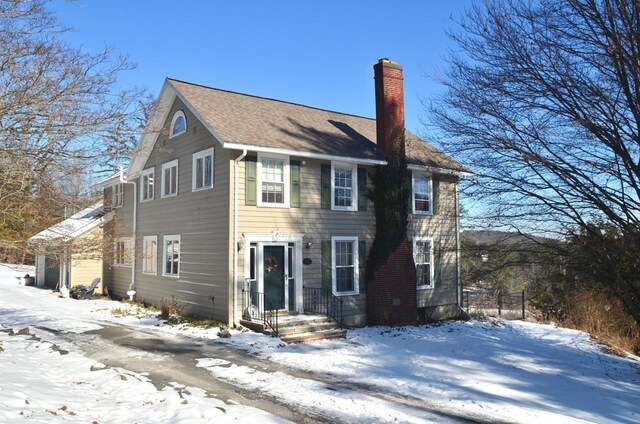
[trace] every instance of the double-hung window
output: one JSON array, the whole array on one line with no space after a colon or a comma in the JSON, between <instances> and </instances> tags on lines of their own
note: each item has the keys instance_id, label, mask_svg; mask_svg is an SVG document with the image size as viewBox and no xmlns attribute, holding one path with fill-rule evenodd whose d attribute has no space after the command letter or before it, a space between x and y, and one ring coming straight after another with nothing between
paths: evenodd
<instances>
[{"instance_id":1,"label":"double-hung window","mask_svg":"<svg viewBox=\"0 0 640 424\"><path fill-rule=\"evenodd\" d=\"M258 167L258 185L259 189L258 206L289 207L289 158L285 156L273 156L275 155L264 156L259 154Z\"/></svg>"},{"instance_id":2,"label":"double-hung window","mask_svg":"<svg viewBox=\"0 0 640 424\"><path fill-rule=\"evenodd\" d=\"M412 196L413 214L432 214L432 181L429 175L414 172L412 175Z\"/></svg>"},{"instance_id":3,"label":"double-hung window","mask_svg":"<svg viewBox=\"0 0 640 424\"><path fill-rule=\"evenodd\" d=\"M145 236L143 239L143 273L157 275L157 236Z\"/></svg>"},{"instance_id":4,"label":"double-hung window","mask_svg":"<svg viewBox=\"0 0 640 424\"><path fill-rule=\"evenodd\" d=\"M177 194L178 182L178 159L162 164L162 184L161 197L165 197L174 196Z\"/></svg>"},{"instance_id":5,"label":"double-hung window","mask_svg":"<svg viewBox=\"0 0 640 424\"><path fill-rule=\"evenodd\" d=\"M112 206L115 207L119 207L123 206L124 200L124 185L123 183L119 183L112 186Z\"/></svg>"},{"instance_id":6,"label":"double-hung window","mask_svg":"<svg viewBox=\"0 0 640 424\"><path fill-rule=\"evenodd\" d=\"M213 168L214 152L213 147L205 150L197 152L193 154L192 185L192 189L193 191L205 189L213 187Z\"/></svg>"},{"instance_id":7,"label":"double-hung window","mask_svg":"<svg viewBox=\"0 0 640 424\"><path fill-rule=\"evenodd\" d=\"M332 290L335 295L347 295L359 293L359 278L358 237L332 237L332 286Z\"/></svg>"},{"instance_id":8,"label":"double-hung window","mask_svg":"<svg viewBox=\"0 0 640 424\"><path fill-rule=\"evenodd\" d=\"M140 201L146 201L154 199L154 188L155 184L154 179L155 168L150 168L143 171L141 176L140 197Z\"/></svg>"},{"instance_id":9,"label":"double-hung window","mask_svg":"<svg viewBox=\"0 0 640 424\"><path fill-rule=\"evenodd\" d=\"M433 282L434 278L433 273L433 240L430 238L418 238L413 241L414 260L416 267L416 272L417 288L419 289L434 288Z\"/></svg>"},{"instance_id":10,"label":"double-hung window","mask_svg":"<svg viewBox=\"0 0 640 424\"><path fill-rule=\"evenodd\" d=\"M121 238L116 240L114 244L114 265L125 266L130 266L132 262L132 240L129 238Z\"/></svg>"},{"instance_id":11,"label":"double-hung window","mask_svg":"<svg viewBox=\"0 0 640 424\"><path fill-rule=\"evenodd\" d=\"M163 239L163 275L168 276L177 277L179 276L180 256L180 235L165 235Z\"/></svg>"},{"instance_id":12,"label":"double-hung window","mask_svg":"<svg viewBox=\"0 0 640 424\"><path fill-rule=\"evenodd\" d=\"M348 164L332 163L331 172L332 186L331 184L332 194L332 210L357 210L357 165Z\"/></svg>"}]
</instances>

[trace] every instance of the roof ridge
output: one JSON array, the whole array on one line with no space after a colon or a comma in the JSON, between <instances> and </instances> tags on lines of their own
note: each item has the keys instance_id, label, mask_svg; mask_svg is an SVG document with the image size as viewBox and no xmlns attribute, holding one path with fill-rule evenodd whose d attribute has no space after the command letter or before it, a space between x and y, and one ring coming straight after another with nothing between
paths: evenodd
<instances>
[{"instance_id":1,"label":"roof ridge","mask_svg":"<svg viewBox=\"0 0 640 424\"><path fill-rule=\"evenodd\" d=\"M230 90L213 87L202 84L191 82L170 77L166 78L169 80L208 89L234 94L266 100L298 106L316 110L334 113L349 116L375 121L375 118L368 117L351 113L342 112L334 110L312 106L285 100L262 96Z\"/></svg>"}]
</instances>

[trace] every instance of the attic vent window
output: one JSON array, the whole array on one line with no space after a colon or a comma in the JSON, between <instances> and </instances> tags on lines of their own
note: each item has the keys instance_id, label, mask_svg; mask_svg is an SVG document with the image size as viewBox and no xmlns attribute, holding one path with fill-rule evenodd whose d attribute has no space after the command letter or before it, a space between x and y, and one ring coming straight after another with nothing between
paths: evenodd
<instances>
[{"instance_id":1,"label":"attic vent window","mask_svg":"<svg viewBox=\"0 0 640 424\"><path fill-rule=\"evenodd\" d=\"M175 112L175 113L172 119L170 130L170 138L171 138L186 132L187 128L186 122L186 118L183 111L179 110Z\"/></svg>"}]
</instances>

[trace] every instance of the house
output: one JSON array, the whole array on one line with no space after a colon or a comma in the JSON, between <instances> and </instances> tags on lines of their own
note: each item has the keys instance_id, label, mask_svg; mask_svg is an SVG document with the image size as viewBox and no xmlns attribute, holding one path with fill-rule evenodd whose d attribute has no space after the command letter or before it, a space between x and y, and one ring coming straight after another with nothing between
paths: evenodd
<instances>
[{"instance_id":1,"label":"house","mask_svg":"<svg viewBox=\"0 0 640 424\"><path fill-rule=\"evenodd\" d=\"M273 309L304 313L324 305L326 312L339 302L341 323L350 326L399 321L393 315L400 310L414 322L420 312L442 317L457 314L460 303L459 265L458 180L470 171L415 135L406 130L406 154L412 181L411 213L405 251L412 255L394 276L383 276L381 283L366 280L366 261L376 233L376 220L369 192L376 167L386 166L385 150L394 127L404 128L404 105L402 66L383 58L374 67L376 75L377 119L373 119L171 79L165 80L154 111L125 174L104 190L105 207L113 213L113 219L105 225L106 242L112 245L114 254L105 256L104 280L111 294L122 296L134 291L136 299L157 305L168 300L179 301L185 312L211 317L233 325L256 310Z\"/></svg>"},{"instance_id":2,"label":"house","mask_svg":"<svg viewBox=\"0 0 640 424\"><path fill-rule=\"evenodd\" d=\"M111 216L105 215L102 202L92 205L31 237L29 242L36 254L36 286L54 289L63 286L70 288L80 285L88 286L96 278L102 279L103 257L103 231L102 226L109 220Z\"/></svg>"}]
</instances>

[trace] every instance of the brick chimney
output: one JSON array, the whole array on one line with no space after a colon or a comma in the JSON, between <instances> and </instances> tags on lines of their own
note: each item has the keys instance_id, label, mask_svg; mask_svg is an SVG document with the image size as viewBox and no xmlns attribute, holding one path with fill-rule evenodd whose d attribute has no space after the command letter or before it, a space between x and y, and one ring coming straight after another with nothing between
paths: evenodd
<instances>
[{"instance_id":1,"label":"brick chimney","mask_svg":"<svg viewBox=\"0 0 640 424\"><path fill-rule=\"evenodd\" d=\"M381 153L386 154L388 150L393 144L401 141L405 125L403 81L403 69L401 65L386 58L382 58L374 66L376 108L377 144Z\"/></svg>"}]
</instances>

